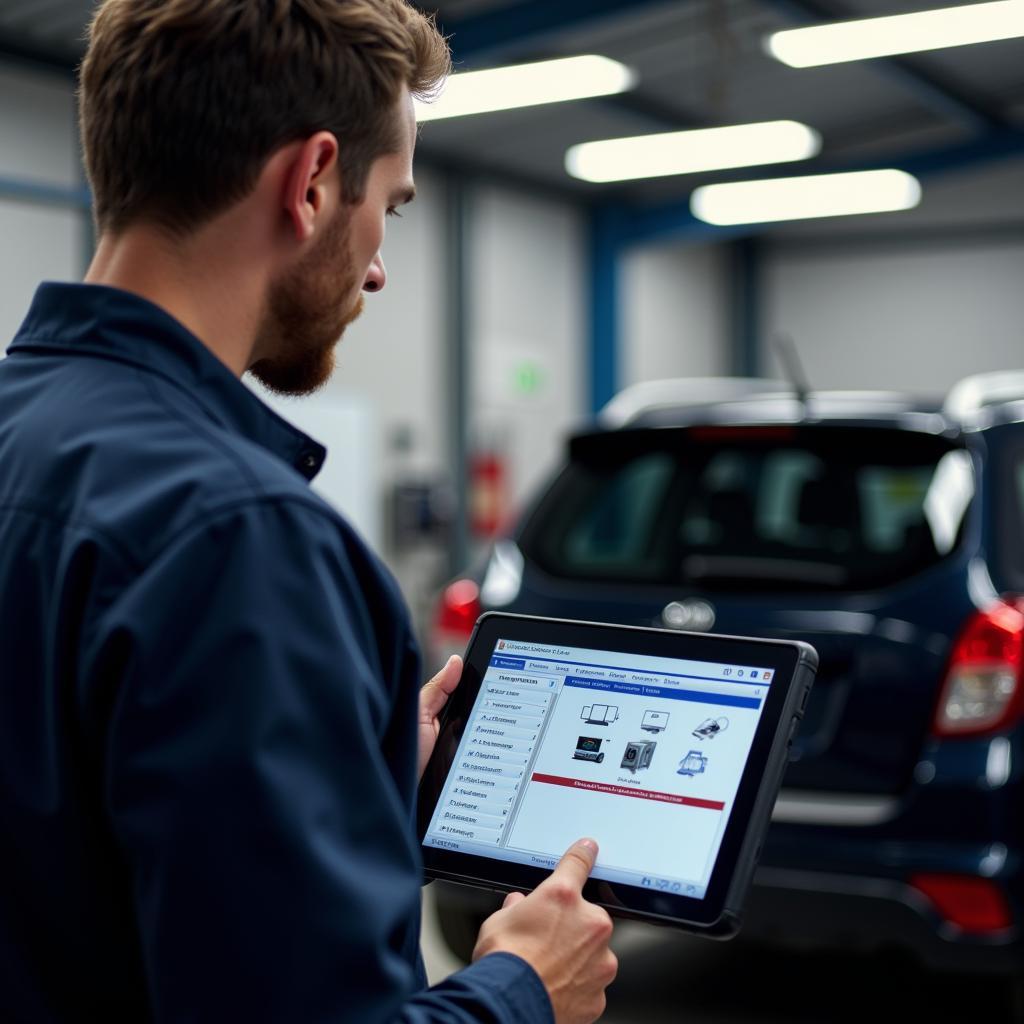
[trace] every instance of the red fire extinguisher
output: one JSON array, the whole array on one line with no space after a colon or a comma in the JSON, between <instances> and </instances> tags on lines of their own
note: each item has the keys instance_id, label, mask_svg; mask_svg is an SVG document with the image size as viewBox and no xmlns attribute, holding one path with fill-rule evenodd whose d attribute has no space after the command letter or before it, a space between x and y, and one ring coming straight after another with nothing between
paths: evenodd
<instances>
[{"instance_id":1,"label":"red fire extinguisher","mask_svg":"<svg viewBox=\"0 0 1024 1024\"><path fill-rule=\"evenodd\" d=\"M470 526L473 533L480 537L490 537L496 533L504 517L507 506L507 472L504 457L493 451L480 451L470 456L469 477L470 503Z\"/></svg>"}]
</instances>

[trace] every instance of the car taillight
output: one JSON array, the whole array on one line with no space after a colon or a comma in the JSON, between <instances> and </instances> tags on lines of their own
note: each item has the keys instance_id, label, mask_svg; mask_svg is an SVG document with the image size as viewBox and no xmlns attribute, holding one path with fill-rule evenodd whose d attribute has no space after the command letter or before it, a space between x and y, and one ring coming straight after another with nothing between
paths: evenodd
<instances>
[{"instance_id":1,"label":"car taillight","mask_svg":"<svg viewBox=\"0 0 1024 1024\"><path fill-rule=\"evenodd\" d=\"M945 738L979 736L1001 731L1018 721L1024 708L1024 685L1021 680L1024 666L1024 603L1015 598L1012 602L1003 600L984 610L976 613L968 620L953 648L933 725L934 735Z\"/></svg>"},{"instance_id":2,"label":"car taillight","mask_svg":"<svg viewBox=\"0 0 1024 1024\"><path fill-rule=\"evenodd\" d=\"M921 874L911 877L910 884L928 898L943 917L966 933L983 934L1004 931L1012 925L1012 916L1005 896L998 884L989 879L968 876Z\"/></svg>"},{"instance_id":3,"label":"car taillight","mask_svg":"<svg viewBox=\"0 0 1024 1024\"><path fill-rule=\"evenodd\" d=\"M464 654L475 624L482 611L478 585L471 579L461 579L449 584L442 593L435 617L433 643L433 655L438 664L443 664L451 654Z\"/></svg>"}]
</instances>

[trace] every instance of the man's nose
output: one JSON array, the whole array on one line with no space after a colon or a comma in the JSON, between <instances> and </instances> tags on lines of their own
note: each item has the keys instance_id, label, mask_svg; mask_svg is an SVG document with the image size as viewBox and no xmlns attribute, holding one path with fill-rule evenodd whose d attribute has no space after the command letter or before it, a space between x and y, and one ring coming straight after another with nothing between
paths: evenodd
<instances>
[{"instance_id":1,"label":"man's nose","mask_svg":"<svg viewBox=\"0 0 1024 1024\"><path fill-rule=\"evenodd\" d=\"M386 280L386 271L383 262L378 252L371 263L362 287L366 292L378 292L385 286Z\"/></svg>"}]
</instances>

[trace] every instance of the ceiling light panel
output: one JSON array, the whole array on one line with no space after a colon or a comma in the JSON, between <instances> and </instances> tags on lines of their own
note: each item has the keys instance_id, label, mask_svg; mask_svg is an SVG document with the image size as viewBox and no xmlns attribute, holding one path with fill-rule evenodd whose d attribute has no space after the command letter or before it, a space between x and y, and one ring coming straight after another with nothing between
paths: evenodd
<instances>
[{"instance_id":1,"label":"ceiling light panel","mask_svg":"<svg viewBox=\"0 0 1024 1024\"><path fill-rule=\"evenodd\" d=\"M724 169L804 160L814 156L821 150L821 139L816 131L790 119L735 126L654 134L585 143L571 147L566 153L565 164L568 173L582 180L599 183L695 173Z\"/></svg>"},{"instance_id":2,"label":"ceiling light panel","mask_svg":"<svg viewBox=\"0 0 1024 1024\"><path fill-rule=\"evenodd\" d=\"M814 26L775 33L766 40L765 48L775 58L792 67L800 68L904 54L1020 37L1024 35L1024 0L999 0L901 15L887 16Z\"/></svg>"},{"instance_id":3,"label":"ceiling light panel","mask_svg":"<svg viewBox=\"0 0 1024 1024\"><path fill-rule=\"evenodd\" d=\"M596 55L579 56L478 71L458 72L450 76L436 98L430 101L415 101L416 119L420 122L582 99L623 92L635 86L636 76L631 69L612 59Z\"/></svg>"},{"instance_id":4,"label":"ceiling light panel","mask_svg":"<svg viewBox=\"0 0 1024 1024\"><path fill-rule=\"evenodd\" d=\"M696 189L691 196L691 211L699 220L722 226L899 211L917 206L921 197L921 185L911 174L895 169L806 176L710 185Z\"/></svg>"}]
</instances>

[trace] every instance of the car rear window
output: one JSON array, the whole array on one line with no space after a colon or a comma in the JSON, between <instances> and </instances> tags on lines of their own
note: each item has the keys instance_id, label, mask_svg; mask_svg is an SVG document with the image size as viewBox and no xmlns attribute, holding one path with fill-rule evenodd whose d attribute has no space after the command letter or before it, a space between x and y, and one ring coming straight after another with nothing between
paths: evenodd
<instances>
[{"instance_id":1,"label":"car rear window","mask_svg":"<svg viewBox=\"0 0 1024 1024\"><path fill-rule=\"evenodd\" d=\"M702 589L860 589L889 584L933 565L955 549L974 490L970 459L965 451L940 437L891 429L818 426L779 427L716 427L621 431L582 436L571 443L569 464L536 508L520 538L525 553L550 574L571 578L643 583L690 584Z\"/></svg>"}]
</instances>

